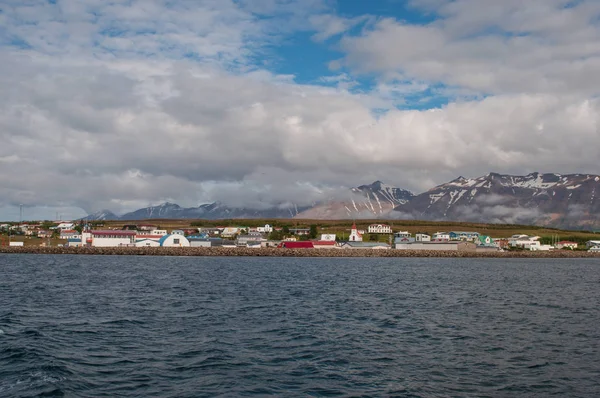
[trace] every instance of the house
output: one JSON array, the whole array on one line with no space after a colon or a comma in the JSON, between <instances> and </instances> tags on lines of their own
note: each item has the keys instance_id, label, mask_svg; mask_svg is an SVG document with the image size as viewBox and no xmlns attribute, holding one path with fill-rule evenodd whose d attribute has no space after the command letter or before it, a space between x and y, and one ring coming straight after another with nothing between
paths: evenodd
<instances>
[{"instance_id":1,"label":"house","mask_svg":"<svg viewBox=\"0 0 600 398\"><path fill-rule=\"evenodd\" d=\"M404 237L400 238L396 238L394 239L394 243L411 243L416 241L417 240L413 237Z\"/></svg>"},{"instance_id":2,"label":"house","mask_svg":"<svg viewBox=\"0 0 600 398\"><path fill-rule=\"evenodd\" d=\"M171 233L173 235L178 235L185 236L185 231L181 230L172 230Z\"/></svg>"},{"instance_id":3,"label":"house","mask_svg":"<svg viewBox=\"0 0 600 398\"><path fill-rule=\"evenodd\" d=\"M41 239L49 238L52 236L52 232L47 230L38 230L37 233L38 238L43 238ZM79 240L81 240L81 236L79 235L78 234Z\"/></svg>"},{"instance_id":4,"label":"house","mask_svg":"<svg viewBox=\"0 0 600 398\"><path fill-rule=\"evenodd\" d=\"M363 238L361 233L358 231L355 223L354 222L351 228L351 231L349 236L348 241L355 242L362 242Z\"/></svg>"},{"instance_id":5,"label":"house","mask_svg":"<svg viewBox=\"0 0 600 398\"><path fill-rule=\"evenodd\" d=\"M74 223L68 222L61 222L55 227L53 228L55 229L66 230L70 230L74 228Z\"/></svg>"},{"instance_id":6,"label":"house","mask_svg":"<svg viewBox=\"0 0 600 398\"><path fill-rule=\"evenodd\" d=\"M152 230L138 230L137 233L138 236L154 235L163 236L168 234L167 230L158 229L154 229Z\"/></svg>"},{"instance_id":7,"label":"house","mask_svg":"<svg viewBox=\"0 0 600 398\"><path fill-rule=\"evenodd\" d=\"M442 251L476 251L476 246L473 242L459 241L441 241L419 242L415 242L408 243L396 243L395 248L401 250L419 250Z\"/></svg>"},{"instance_id":8,"label":"house","mask_svg":"<svg viewBox=\"0 0 600 398\"><path fill-rule=\"evenodd\" d=\"M188 239L182 235L176 235L171 234L167 235L163 235L159 241L160 247L190 247L190 243Z\"/></svg>"},{"instance_id":9,"label":"house","mask_svg":"<svg viewBox=\"0 0 600 398\"><path fill-rule=\"evenodd\" d=\"M447 232L437 232L433 234L432 241L449 241L450 239L450 234Z\"/></svg>"},{"instance_id":10,"label":"house","mask_svg":"<svg viewBox=\"0 0 600 398\"><path fill-rule=\"evenodd\" d=\"M135 245L136 231L116 230L90 230L82 233L82 242L83 244L95 247L108 247L131 246Z\"/></svg>"},{"instance_id":11,"label":"house","mask_svg":"<svg viewBox=\"0 0 600 398\"><path fill-rule=\"evenodd\" d=\"M331 249L336 248L336 242L334 241L329 240L325 241L323 240L319 240L321 241L313 241L313 244L314 248L319 249Z\"/></svg>"},{"instance_id":12,"label":"house","mask_svg":"<svg viewBox=\"0 0 600 398\"><path fill-rule=\"evenodd\" d=\"M61 230L60 233L60 239L77 239L77 238L81 239L81 235L78 231L74 230Z\"/></svg>"},{"instance_id":13,"label":"house","mask_svg":"<svg viewBox=\"0 0 600 398\"><path fill-rule=\"evenodd\" d=\"M236 227L227 227L223 229L221 233L221 236L225 238L230 238L240 233L240 228Z\"/></svg>"},{"instance_id":14,"label":"house","mask_svg":"<svg viewBox=\"0 0 600 398\"><path fill-rule=\"evenodd\" d=\"M475 241L475 243L479 246L495 246L492 238L486 235L479 235Z\"/></svg>"},{"instance_id":15,"label":"house","mask_svg":"<svg viewBox=\"0 0 600 398\"><path fill-rule=\"evenodd\" d=\"M268 234L272 232L273 232L273 228L271 225L267 224L266 223L264 227L258 227L257 226L256 231L260 233L264 233Z\"/></svg>"},{"instance_id":16,"label":"house","mask_svg":"<svg viewBox=\"0 0 600 398\"><path fill-rule=\"evenodd\" d=\"M238 236L236 240L236 245L239 246L247 246L254 243L258 242L260 244L261 241L266 240L260 234L258 235L246 235Z\"/></svg>"},{"instance_id":17,"label":"house","mask_svg":"<svg viewBox=\"0 0 600 398\"><path fill-rule=\"evenodd\" d=\"M152 231L157 229L158 228L156 225L146 224L140 224L138 225L137 226L137 230L140 231Z\"/></svg>"},{"instance_id":18,"label":"house","mask_svg":"<svg viewBox=\"0 0 600 398\"><path fill-rule=\"evenodd\" d=\"M137 247L160 247L160 244L158 240L146 238L136 240L135 245Z\"/></svg>"},{"instance_id":19,"label":"house","mask_svg":"<svg viewBox=\"0 0 600 398\"><path fill-rule=\"evenodd\" d=\"M291 234L298 235L298 236L303 235L309 235L310 233L310 229L308 228L290 228L289 230Z\"/></svg>"},{"instance_id":20,"label":"house","mask_svg":"<svg viewBox=\"0 0 600 398\"><path fill-rule=\"evenodd\" d=\"M560 241L555 244L555 248L558 249L571 249L571 250L579 248L578 247L578 243L574 242L566 241Z\"/></svg>"},{"instance_id":21,"label":"house","mask_svg":"<svg viewBox=\"0 0 600 398\"><path fill-rule=\"evenodd\" d=\"M452 231L449 234L450 240L461 240L474 241L478 238L480 234L478 232Z\"/></svg>"},{"instance_id":22,"label":"house","mask_svg":"<svg viewBox=\"0 0 600 398\"><path fill-rule=\"evenodd\" d=\"M406 231L401 231L394 233L394 237L397 238L409 238L412 236L410 232Z\"/></svg>"},{"instance_id":23,"label":"house","mask_svg":"<svg viewBox=\"0 0 600 398\"><path fill-rule=\"evenodd\" d=\"M336 234L321 234L320 242L321 241L336 241Z\"/></svg>"},{"instance_id":24,"label":"house","mask_svg":"<svg viewBox=\"0 0 600 398\"><path fill-rule=\"evenodd\" d=\"M415 236L415 241L420 242L427 242L431 241L431 236L423 233L417 233Z\"/></svg>"},{"instance_id":25,"label":"house","mask_svg":"<svg viewBox=\"0 0 600 398\"><path fill-rule=\"evenodd\" d=\"M389 225L383 224L372 224L368 226L368 233L379 234L390 234L392 233L392 229Z\"/></svg>"},{"instance_id":26,"label":"house","mask_svg":"<svg viewBox=\"0 0 600 398\"><path fill-rule=\"evenodd\" d=\"M540 245L539 241L540 237L538 236L530 237L527 235L517 234L510 237L509 240L509 246L512 247L522 248L532 250L536 250Z\"/></svg>"},{"instance_id":27,"label":"house","mask_svg":"<svg viewBox=\"0 0 600 398\"><path fill-rule=\"evenodd\" d=\"M586 242L586 248L600 247L600 240L590 240Z\"/></svg>"},{"instance_id":28,"label":"house","mask_svg":"<svg viewBox=\"0 0 600 398\"><path fill-rule=\"evenodd\" d=\"M314 246L313 242L309 241L285 241L281 243L280 242L279 248L293 249L310 249L314 248Z\"/></svg>"},{"instance_id":29,"label":"house","mask_svg":"<svg viewBox=\"0 0 600 398\"><path fill-rule=\"evenodd\" d=\"M350 242L345 242L340 245L341 249L364 249L383 250L390 249L390 246L388 244L379 242L372 242L352 241L348 241Z\"/></svg>"}]
</instances>

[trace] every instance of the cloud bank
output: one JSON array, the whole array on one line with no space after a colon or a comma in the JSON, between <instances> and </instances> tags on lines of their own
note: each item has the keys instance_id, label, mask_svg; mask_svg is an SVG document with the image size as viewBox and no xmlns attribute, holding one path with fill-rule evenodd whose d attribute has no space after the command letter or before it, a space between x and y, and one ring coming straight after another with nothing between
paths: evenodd
<instances>
[{"instance_id":1,"label":"cloud bank","mask_svg":"<svg viewBox=\"0 0 600 398\"><path fill-rule=\"evenodd\" d=\"M334 195L342 188L380 180L417 192L460 175L478 175L493 171L519 174L542 171L597 173L600 103L600 29L595 21L600 17L600 4L594 1L442 1L414 1L411 6L433 19L425 25L389 16L339 16L330 2L272 1L254 2L214 1L59 1L52 3L9 1L1 6L0 27L0 209L18 205L80 208L89 213L106 207L118 213L167 200L187 206L218 200L233 205L261 206L294 201L308 203L321 194ZM300 32L309 34L317 46L335 46L343 55L331 53L332 67L341 68L345 81L371 79L371 86L320 84L330 78L301 84L298 76L278 73L271 65L280 57L274 48ZM429 109L405 100L407 93L446 99L443 104Z\"/></svg>"}]
</instances>

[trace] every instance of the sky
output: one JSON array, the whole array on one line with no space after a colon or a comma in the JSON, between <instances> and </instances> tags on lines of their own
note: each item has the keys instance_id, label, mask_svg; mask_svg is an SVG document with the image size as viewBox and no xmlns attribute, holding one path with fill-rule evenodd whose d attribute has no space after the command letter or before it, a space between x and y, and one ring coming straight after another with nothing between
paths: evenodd
<instances>
[{"instance_id":1,"label":"sky","mask_svg":"<svg viewBox=\"0 0 600 398\"><path fill-rule=\"evenodd\" d=\"M120 213L167 201L193 206L218 200L228 204L308 203L358 185L379 180L418 193L461 175L472 178L492 171L521 175L532 172L599 173L600 57L600 1L594 0L131 0L0 0L0 219L18 219L21 203L25 218L76 218L105 208Z\"/></svg>"}]
</instances>

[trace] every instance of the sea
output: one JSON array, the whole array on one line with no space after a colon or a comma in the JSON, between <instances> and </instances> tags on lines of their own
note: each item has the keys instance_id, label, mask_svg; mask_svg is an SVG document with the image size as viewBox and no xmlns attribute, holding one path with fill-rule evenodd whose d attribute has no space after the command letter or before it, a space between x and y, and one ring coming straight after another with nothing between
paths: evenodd
<instances>
[{"instance_id":1,"label":"sea","mask_svg":"<svg viewBox=\"0 0 600 398\"><path fill-rule=\"evenodd\" d=\"M0 259L0 397L232 397L255 396L300 397L596 397L600 396L600 260L592 259L329 258L159 257L1 254Z\"/></svg>"}]
</instances>

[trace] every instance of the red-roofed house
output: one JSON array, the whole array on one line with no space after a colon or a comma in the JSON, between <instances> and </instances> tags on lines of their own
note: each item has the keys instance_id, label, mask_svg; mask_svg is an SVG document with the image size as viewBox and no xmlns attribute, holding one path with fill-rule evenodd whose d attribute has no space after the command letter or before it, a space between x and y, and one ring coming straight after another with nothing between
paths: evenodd
<instances>
[{"instance_id":1,"label":"red-roofed house","mask_svg":"<svg viewBox=\"0 0 600 398\"><path fill-rule=\"evenodd\" d=\"M555 244L555 246L556 249L569 249L574 250L572 249L577 249L579 243L567 241L561 241Z\"/></svg>"}]
</instances>

